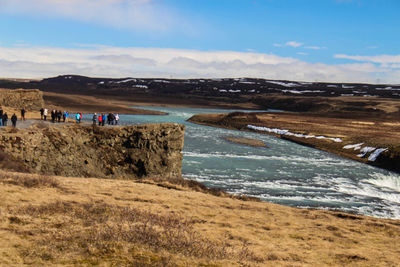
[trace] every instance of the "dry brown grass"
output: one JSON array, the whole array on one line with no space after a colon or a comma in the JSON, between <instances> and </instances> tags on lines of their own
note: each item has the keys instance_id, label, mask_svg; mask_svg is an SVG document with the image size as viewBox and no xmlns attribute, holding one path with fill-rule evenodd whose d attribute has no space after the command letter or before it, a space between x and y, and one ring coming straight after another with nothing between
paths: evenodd
<instances>
[{"instance_id":1,"label":"dry brown grass","mask_svg":"<svg viewBox=\"0 0 400 267\"><path fill-rule=\"evenodd\" d=\"M150 251L155 254L160 252L172 259L174 255L180 255L208 260L223 259L251 260L256 259L244 244L241 250L237 251L228 246L227 240L213 241L200 235L193 227L196 221L184 218L172 212L164 214L157 214L132 207L124 207L107 204L103 202L76 203L68 201L59 201L38 206L28 205L9 211L12 216L8 218L12 224L22 224L26 221L41 219L44 221L40 228L31 230L28 235L38 236L34 249L22 252L27 259L33 262L39 258L45 261L62 258L67 259L73 255L79 261L100 262L104 260L115 260L131 264L135 262L135 253L128 253L139 246ZM50 217L57 217L58 222L52 221L46 224L46 219Z\"/></svg>"},{"instance_id":2,"label":"dry brown grass","mask_svg":"<svg viewBox=\"0 0 400 267\"><path fill-rule=\"evenodd\" d=\"M6 215L1 219L8 221L9 227L8 231L21 237L30 239L30 247L18 247L18 252L25 264L49 264L54 262L63 263L68 262L74 264L94 265L107 263L128 266L175 266L177 262L186 262L188 258L207 265L214 261L218 261L227 259L239 262L254 262L261 261L248 247L247 242L243 241L240 246L232 246L227 237L216 240L205 237L194 228L195 224L199 223L198 219L184 217L172 211L163 213L149 211L129 206L109 204L101 200L83 202L55 200L57 201L37 205L27 204L6 208ZM26 188L45 188L64 189L57 179L53 177L20 173L11 173L0 171L0 182ZM176 180L176 185L183 186L194 185L190 182L183 183ZM152 179L158 181L157 186L167 187L158 179ZM0 208L0 215L4 213Z\"/></svg>"},{"instance_id":3,"label":"dry brown grass","mask_svg":"<svg viewBox=\"0 0 400 267\"><path fill-rule=\"evenodd\" d=\"M203 184L194 180L187 179L183 179L178 177L172 177L167 180L162 177L146 177L136 181L141 182L148 183L152 184L169 189L180 190L190 189L196 192L200 192L220 197L224 197L242 200L245 201L253 201L260 202L259 198L243 195L236 195L228 193L221 189L217 188L208 188Z\"/></svg>"},{"instance_id":4,"label":"dry brown grass","mask_svg":"<svg viewBox=\"0 0 400 267\"><path fill-rule=\"evenodd\" d=\"M399 262L400 248L400 222L337 212L296 209L262 202L237 200L228 196L216 196L195 191L187 186L159 181L138 181L53 177L61 188L45 182L40 186L25 186L24 182L3 182L21 174L3 173L0 185L0 266L42 265L115 266L395 266Z\"/></svg>"},{"instance_id":5,"label":"dry brown grass","mask_svg":"<svg viewBox=\"0 0 400 267\"><path fill-rule=\"evenodd\" d=\"M51 188L54 188L63 189L58 180L53 177L42 175L31 174L23 173L11 173L0 170L0 182L8 184L10 184L22 186L28 188L53 187Z\"/></svg>"}]
</instances>

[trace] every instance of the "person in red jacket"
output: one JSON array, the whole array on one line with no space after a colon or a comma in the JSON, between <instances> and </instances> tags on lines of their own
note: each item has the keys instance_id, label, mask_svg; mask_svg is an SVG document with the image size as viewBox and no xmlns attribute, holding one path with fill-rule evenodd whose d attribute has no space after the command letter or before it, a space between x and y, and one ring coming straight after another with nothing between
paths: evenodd
<instances>
[{"instance_id":1,"label":"person in red jacket","mask_svg":"<svg viewBox=\"0 0 400 267\"><path fill-rule=\"evenodd\" d=\"M101 126L102 122L102 114L99 114L98 119L99 126Z\"/></svg>"}]
</instances>

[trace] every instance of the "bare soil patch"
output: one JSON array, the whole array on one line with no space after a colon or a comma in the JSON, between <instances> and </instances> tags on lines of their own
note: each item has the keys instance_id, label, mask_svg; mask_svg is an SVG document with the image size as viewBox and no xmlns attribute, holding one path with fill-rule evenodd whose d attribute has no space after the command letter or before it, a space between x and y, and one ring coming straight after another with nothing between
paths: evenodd
<instances>
[{"instance_id":1,"label":"bare soil patch","mask_svg":"<svg viewBox=\"0 0 400 267\"><path fill-rule=\"evenodd\" d=\"M250 146L254 147L267 148L267 146L263 141L255 139L239 137L229 136L225 136L227 137L223 137L223 139L228 141L234 143L242 145Z\"/></svg>"}]
</instances>

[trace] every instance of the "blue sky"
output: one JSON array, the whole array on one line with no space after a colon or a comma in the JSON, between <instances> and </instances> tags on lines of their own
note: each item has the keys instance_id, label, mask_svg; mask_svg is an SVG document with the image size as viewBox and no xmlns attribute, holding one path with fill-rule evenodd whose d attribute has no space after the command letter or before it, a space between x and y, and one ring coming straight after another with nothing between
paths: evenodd
<instances>
[{"instance_id":1,"label":"blue sky","mask_svg":"<svg viewBox=\"0 0 400 267\"><path fill-rule=\"evenodd\" d=\"M398 16L400 9L400 1L394 0L96 0L0 0L0 77L18 77L39 78L62 74L78 74L94 76L123 77L127 76L184 78L189 77L252 77L312 81L400 83L400 20Z\"/></svg>"}]
</instances>

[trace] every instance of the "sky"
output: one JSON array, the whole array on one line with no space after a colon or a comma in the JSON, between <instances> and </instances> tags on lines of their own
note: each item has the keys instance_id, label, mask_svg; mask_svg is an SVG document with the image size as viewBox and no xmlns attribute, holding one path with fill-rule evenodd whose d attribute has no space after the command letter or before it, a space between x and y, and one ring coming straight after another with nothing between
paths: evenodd
<instances>
[{"instance_id":1,"label":"sky","mask_svg":"<svg viewBox=\"0 0 400 267\"><path fill-rule=\"evenodd\" d=\"M249 77L282 80L291 80L315 82L356 82L400 84L400 0L394 0L0 0L0 77L15 78L45 78L59 75L74 74L94 77L199 78Z\"/></svg>"}]
</instances>

